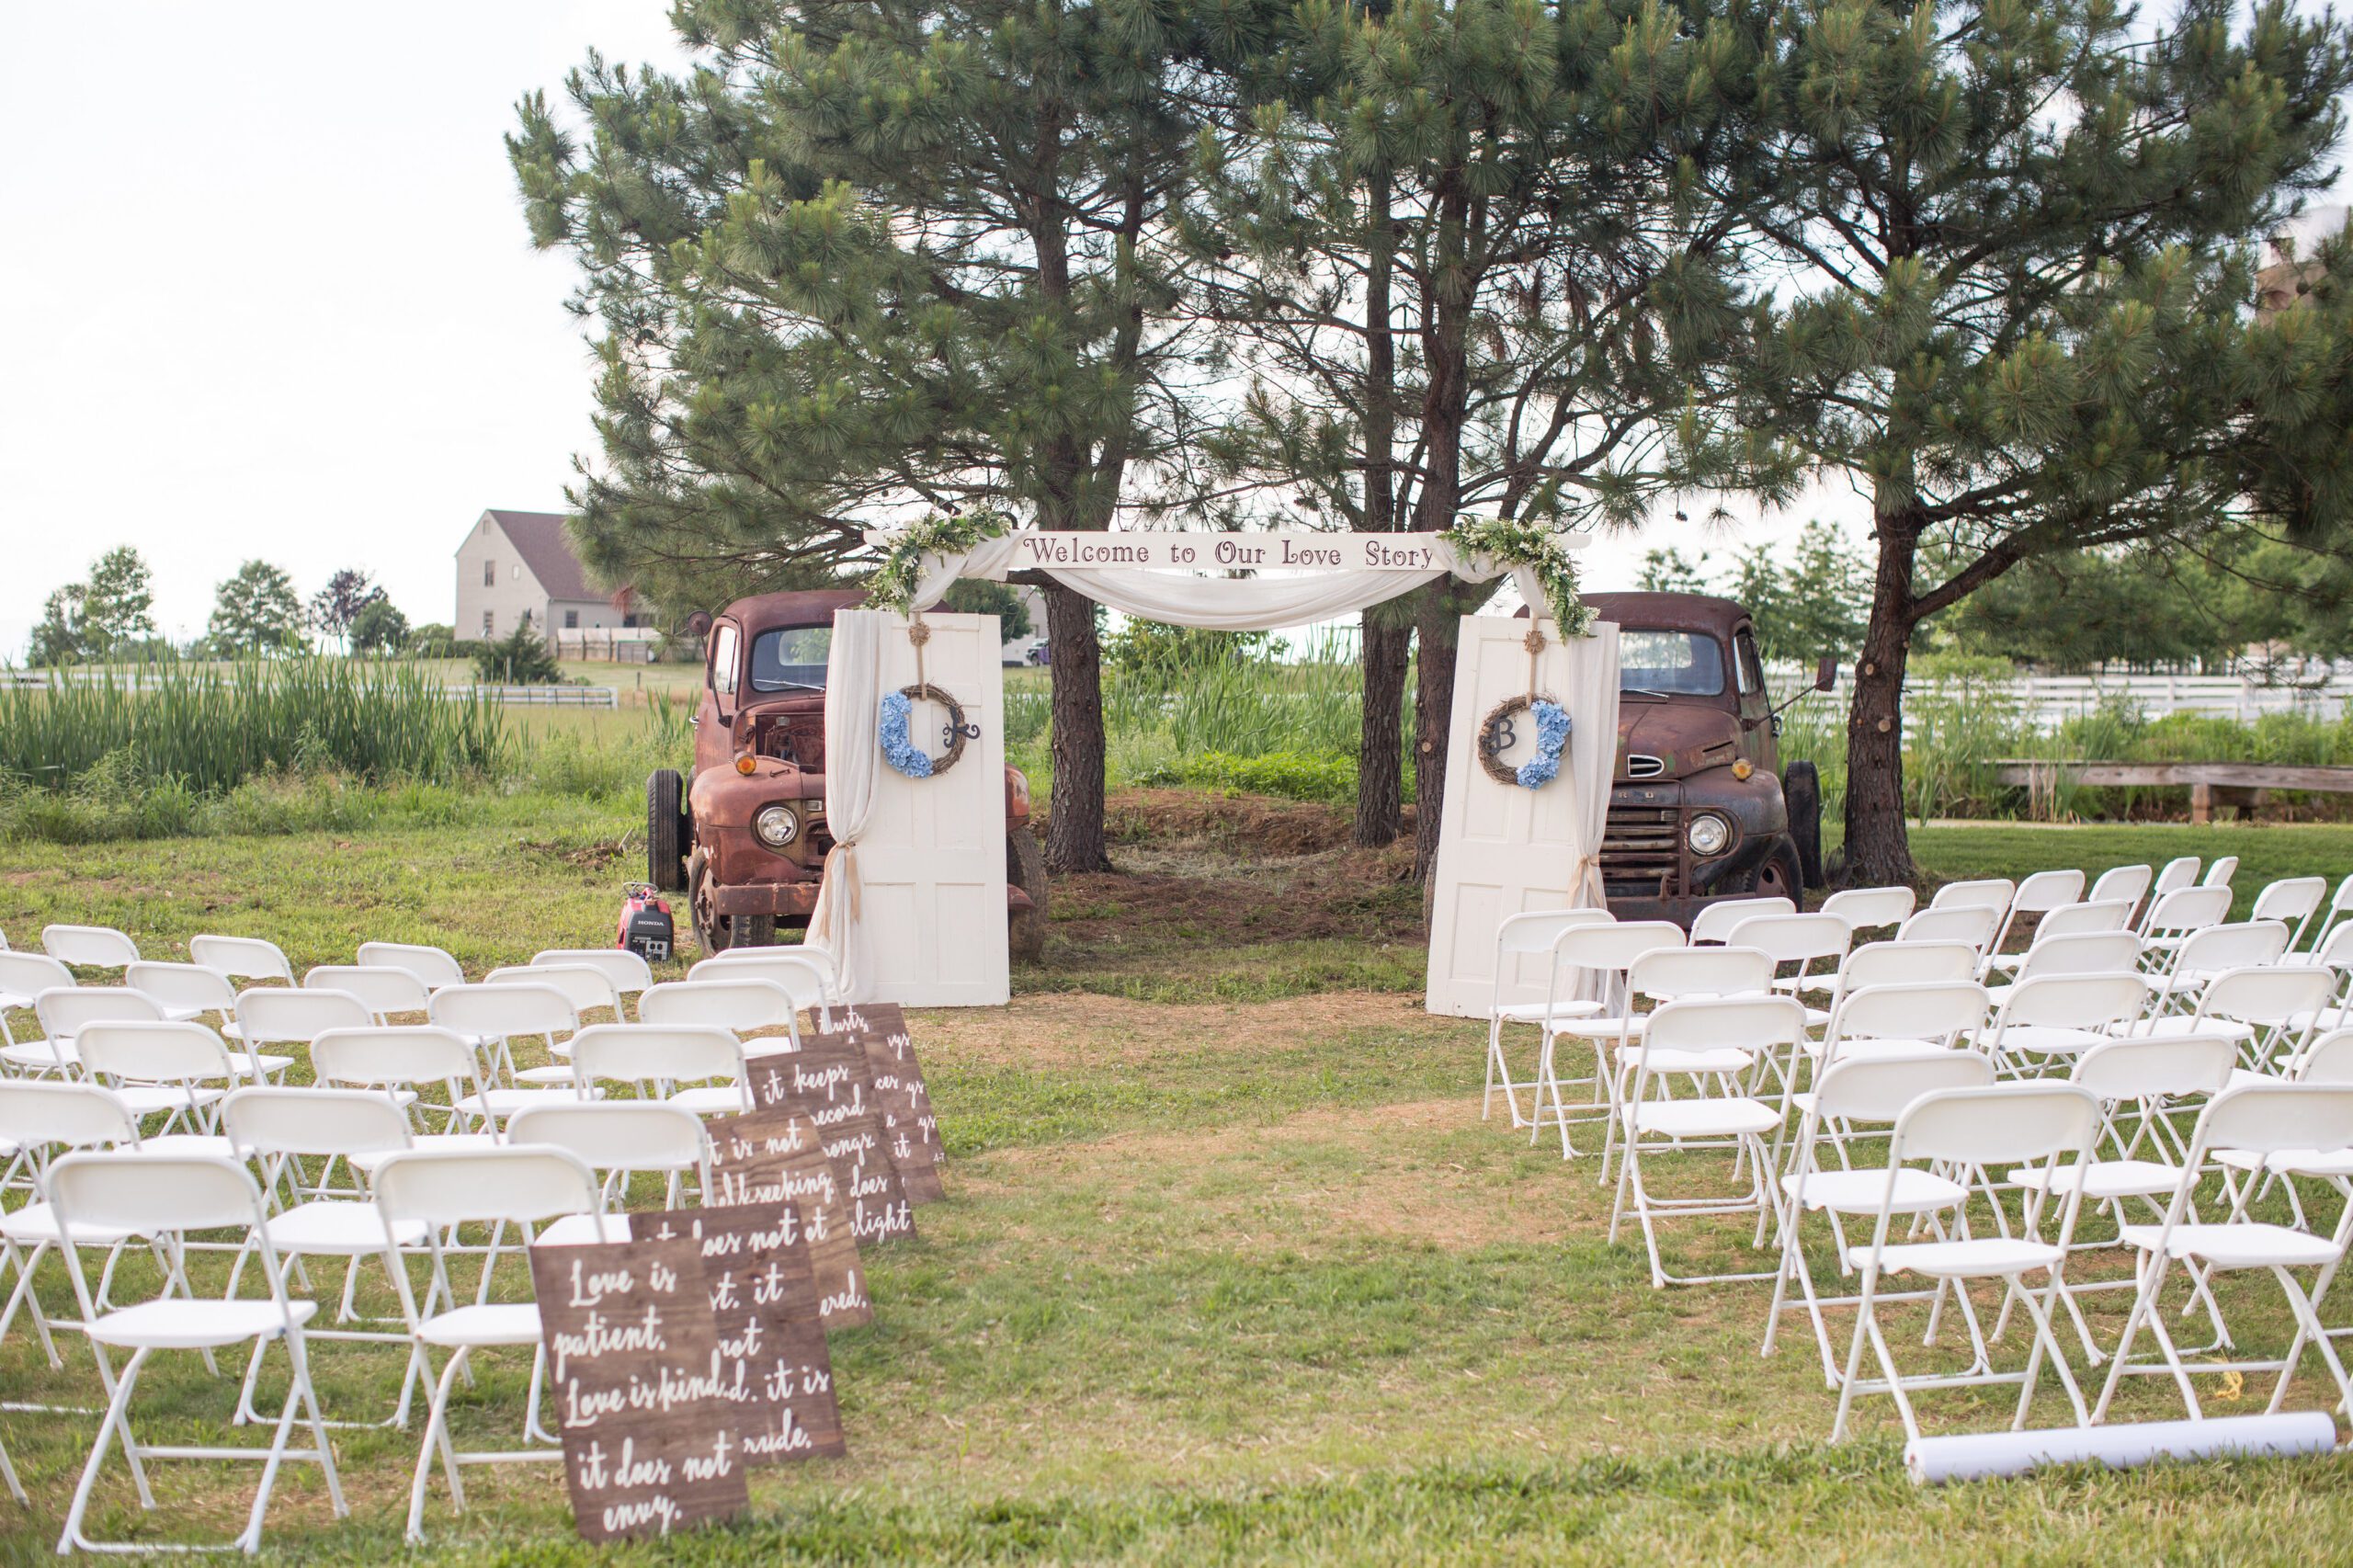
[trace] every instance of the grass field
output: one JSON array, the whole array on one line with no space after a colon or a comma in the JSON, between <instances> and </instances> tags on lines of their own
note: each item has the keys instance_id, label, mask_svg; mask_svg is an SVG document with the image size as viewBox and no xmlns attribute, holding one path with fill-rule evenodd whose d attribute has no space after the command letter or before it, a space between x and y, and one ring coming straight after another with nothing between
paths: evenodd
<instances>
[{"instance_id":1,"label":"grass field","mask_svg":"<svg viewBox=\"0 0 2353 1568\"><path fill-rule=\"evenodd\" d=\"M949 1201L918 1210L920 1239L871 1256L877 1324L834 1338L850 1457L757 1475L752 1520L664 1547L664 1560L860 1562L2330 1562L2353 1536L2353 1483L2341 1461L2225 1464L1914 1491L1903 1476L1886 1402L1868 1403L1859 1442L1827 1448L1833 1403L1800 1319L1762 1359L1763 1286L1651 1290L1638 1247L1606 1244L1607 1202L1590 1158L1569 1164L1478 1116L1482 1028L1421 1013L1418 902L1388 856L1345 850L1311 808L1165 793L1115 801L1120 873L1058 885L1054 946L1004 1011L920 1015L916 1027L949 1153ZM125 925L158 957L203 929L270 934L301 964L346 960L366 937L439 941L474 971L549 947L607 939L619 881L636 869L631 819L594 796L537 793L468 802L444 821L393 821L348 831L13 847L0 877L0 929L25 946L51 918ZM2236 852L2243 889L2290 870L2353 871L2353 828L2053 829L1969 826L1921 830L1915 844L1938 875ZM415 1434L352 1431L337 1436L355 1520L334 1524L314 1478L290 1469L271 1517L272 1546L302 1561L374 1562L396 1555ZM426 1518L433 1561L535 1562L653 1558L651 1549L594 1552L577 1544L553 1467L469 1474L470 1512L452 1517L438 1481ZM85 1418L0 1414L0 1432L35 1498L29 1514L0 1510L0 1557L45 1558L93 1428ZM169 1442L213 1429L235 1391L185 1357L151 1373L149 1436ZM86 1405L96 1380L78 1343L52 1372L19 1329L0 1346L0 1387L10 1400ZM159 1465L157 1488L179 1531L233 1534L247 1478ZM330 1345L314 1351L331 1415L388 1408L398 1352ZM528 1361L496 1357L459 1414L460 1438L508 1439ZM1670 1231L1678 1259L1756 1267L1737 1221L1692 1221ZM1927 1404L1932 1425L1979 1429L2006 1415L2002 1396L1954 1393ZM139 1528L126 1484L108 1483L100 1530ZM2232 1291L2256 1342L2279 1326L2250 1290ZM2169 1394L2143 1379L2129 1409L2175 1415ZM2065 1409L2052 1383L2037 1409L2047 1423ZM2216 1412L2260 1408L2254 1386Z\"/></svg>"}]
</instances>

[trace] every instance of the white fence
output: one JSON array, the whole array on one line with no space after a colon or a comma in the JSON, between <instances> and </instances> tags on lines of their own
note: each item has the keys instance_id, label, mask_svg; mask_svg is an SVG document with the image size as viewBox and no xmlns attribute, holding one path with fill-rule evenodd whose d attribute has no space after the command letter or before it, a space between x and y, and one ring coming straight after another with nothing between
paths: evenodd
<instances>
[{"instance_id":1,"label":"white fence","mask_svg":"<svg viewBox=\"0 0 2353 1568\"><path fill-rule=\"evenodd\" d=\"M610 687L551 686L450 686L445 688L453 697L480 695L508 705L618 709L618 689Z\"/></svg>"},{"instance_id":2,"label":"white fence","mask_svg":"<svg viewBox=\"0 0 2353 1568\"><path fill-rule=\"evenodd\" d=\"M554 634L558 658L570 661L631 664L651 664L654 651L663 639L663 633L655 627L559 629Z\"/></svg>"},{"instance_id":3,"label":"white fence","mask_svg":"<svg viewBox=\"0 0 2353 1568\"><path fill-rule=\"evenodd\" d=\"M2006 682L1972 682L1970 688L2043 731L2052 731L2109 702L2128 702L2150 718L2186 713L2250 722L2267 713L2298 712L2323 719L2339 718L2353 697L2353 667L2339 665L2303 683L2268 684L2251 677L2226 676L2105 675L2060 676L2023 676ZM1908 732L1922 699L1961 695L1961 685L1914 678L1906 684L1904 721ZM1774 670L1768 676L1777 705L1810 684L1811 671ZM1841 670L1837 687L1814 700L1845 706L1849 698L1848 672Z\"/></svg>"}]
</instances>

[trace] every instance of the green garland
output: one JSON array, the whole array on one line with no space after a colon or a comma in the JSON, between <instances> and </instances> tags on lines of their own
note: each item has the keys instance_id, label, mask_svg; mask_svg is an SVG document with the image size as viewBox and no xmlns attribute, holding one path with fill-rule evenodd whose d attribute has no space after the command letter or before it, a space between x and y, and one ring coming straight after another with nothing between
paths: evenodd
<instances>
[{"instance_id":1,"label":"green garland","mask_svg":"<svg viewBox=\"0 0 2353 1568\"><path fill-rule=\"evenodd\" d=\"M868 608L909 613L920 578L923 558L926 555L962 555L986 540L1001 537L1011 530L1011 518L989 508L955 516L929 514L900 534L868 583Z\"/></svg>"},{"instance_id":2,"label":"green garland","mask_svg":"<svg viewBox=\"0 0 2353 1568\"><path fill-rule=\"evenodd\" d=\"M1485 554L1509 565L1532 567L1538 575L1561 633L1566 637L1589 636L1596 613L1581 600L1574 561L1556 531L1538 524L1505 518L1465 517L1440 536L1464 555ZM1544 607L1530 606L1531 614L1544 614Z\"/></svg>"}]
</instances>

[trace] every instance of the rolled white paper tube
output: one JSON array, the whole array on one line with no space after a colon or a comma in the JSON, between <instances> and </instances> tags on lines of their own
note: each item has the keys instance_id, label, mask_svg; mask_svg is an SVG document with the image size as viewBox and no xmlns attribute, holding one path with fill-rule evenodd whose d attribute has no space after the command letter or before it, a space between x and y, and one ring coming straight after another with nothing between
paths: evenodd
<instances>
[{"instance_id":1,"label":"rolled white paper tube","mask_svg":"<svg viewBox=\"0 0 2353 1568\"><path fill-rule=\"evenodd\" d=\"M2163 1458L2197 1459L2226 1455L2264 1457L2326 1453L2335 1447L2336 1430L2331 1414L2306 1412L2153 1423L1935 1437L1914 1440L1904 1449L1904 1464L1915 1482L1923 1484L2022 1473L2042 1465L2094 1462L2126 1469Z\"/></svg>"}]
</instances>

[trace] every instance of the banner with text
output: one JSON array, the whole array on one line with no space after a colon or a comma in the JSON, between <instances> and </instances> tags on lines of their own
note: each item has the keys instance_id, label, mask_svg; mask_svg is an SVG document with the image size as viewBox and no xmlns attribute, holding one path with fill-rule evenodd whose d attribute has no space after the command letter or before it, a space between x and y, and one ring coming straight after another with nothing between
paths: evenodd
<instances>
[{"instance_id":1,"label":"banner with text","mask_svg":"<svg viewBox=\"0 0 2353 1568\"><path fill-rule=\"evenodd\" d=\"M1011 535L1015 566L1063 570L1107 569L1387 571L1427 573L1449 568L1453 562L1451 548L1427 533L1364 533L1278 530L1243 533L1027 531Z\"/></svg>"}]
</instances>

